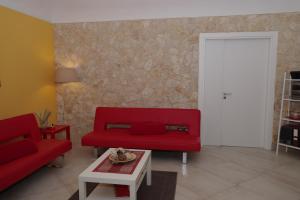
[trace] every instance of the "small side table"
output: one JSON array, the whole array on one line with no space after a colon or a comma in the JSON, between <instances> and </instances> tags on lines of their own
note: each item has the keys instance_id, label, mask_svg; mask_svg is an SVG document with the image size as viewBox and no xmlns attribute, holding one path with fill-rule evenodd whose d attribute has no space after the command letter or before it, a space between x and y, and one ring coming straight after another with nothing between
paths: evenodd
<instances>
[{"instance_id":1,"label":"small side table","mask_svg":"<svg viewBox=\"0 0 300 200\"><path fill-rule=\"evenodd\" d=\"M44 139L47 139L47 135L50 135L51 139L55 139L55 135L60 132L65 131L66 135L66 139L69 140L70 140L70 126L68 125L54 125L53 127L43 128L45 129L40 129Z\"/></svg>"}]
</instances>

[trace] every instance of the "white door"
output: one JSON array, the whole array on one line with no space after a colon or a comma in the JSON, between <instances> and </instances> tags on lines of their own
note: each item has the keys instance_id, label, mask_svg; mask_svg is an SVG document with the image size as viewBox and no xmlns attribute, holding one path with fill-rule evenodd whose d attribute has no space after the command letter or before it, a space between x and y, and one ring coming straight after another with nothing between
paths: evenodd
<instances>
[{"instance_id":1,"label":"white door","mask_svg":"<svg viewBox=\"0 0 300 200\"><path fill-rule=\"evenodd\" d=\"M204 80L204 90L205 95L204 97L206 137L205 138L205 144L210 145L243 146L246 147L264 147L264 139L266 112L266 100L268 84L267 78L269 62L270 39L262 39L252 38L250 39L216 39L206 40L205 47Z\"/></svg>"}]
</instances>

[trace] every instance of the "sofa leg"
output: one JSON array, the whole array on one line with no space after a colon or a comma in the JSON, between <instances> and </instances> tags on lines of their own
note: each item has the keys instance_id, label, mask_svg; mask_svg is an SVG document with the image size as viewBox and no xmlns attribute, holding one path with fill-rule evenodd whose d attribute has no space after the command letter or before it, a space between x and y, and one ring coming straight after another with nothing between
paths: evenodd
<instances>
[{"instance_id":1,"label":"sofa leg","mask_svg":"<svg viewBox=\"0 0 300 200\"><path fill-rule=\"evenodd\" d=\"M97 159L103 152L104 151L100 148L98 147L95 147L94 150L94 155Z\"/></svg>"},{"instance_id":2,"label":"sofa leg","mask_svg":"<svg viewBox=\"0 0 300 200\"><path fill-rule=\"evenodd\" d=\"M187 164L187 152L183 152L182 157L182 162L183 164Z\"/></svg>"},{"instance_id":3,"label":"sofa leg","mask_svg":"<svg viewBox=\"0 0 300 200\"><path fill-rule=\"evenodd\" d=\"M64 165L64 155L63 155L59 157L58 156L58 160L59 164L58 163L59 167L63 167Z\"/></svg>"},{"instance_id":4,"label":"sofa leg","mask_svg":"<svg viewBox=\"0 0 300 200\"><path fill-rule=\"evenodd\" d=\"M182 175L185 176L188 174L187 169L187 164L182 164Z\"/></svg>"},{"instance_id":5,"label":"sofa leg","mask_svg":"<svg viewBox=\"0 0 300 200\"><path fill-rule=\"evenodd\" d=\"M61 168L64 166L64 155L62 155L60 156L53 161L49 164L48 163L48 167Z\"/></svg>"},{"instance_id":6,"label":"sofa leg","mask_svg":"<svg viewBox=\"0 0 300 200\"><path fill-rule=\"evenodd\" d=\"M96 158L98 158L98 148L96 147L93 149L93 153Z\"/></svg>"}]
</instances>

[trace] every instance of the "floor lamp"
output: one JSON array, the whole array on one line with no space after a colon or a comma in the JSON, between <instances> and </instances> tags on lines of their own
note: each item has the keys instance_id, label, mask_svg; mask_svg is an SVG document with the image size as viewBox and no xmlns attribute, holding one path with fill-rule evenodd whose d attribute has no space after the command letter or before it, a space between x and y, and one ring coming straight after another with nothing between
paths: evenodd
<instances>
[{"instance_id":1,"label":"floor lamp","mask_svg":"<svg viewBox=\"0 0 300 200\"><path fill-rule=\"evenodd\" d=\"M75 68L68 68L60 67L56 69L56 78L55 82L58 84L63 84L73 82L79 82L80 80L76 71ZM64 99L62 96L63 101L63 105L62 120L64 124L64 106L65 104Z\"/></svg>"}]
</instances>

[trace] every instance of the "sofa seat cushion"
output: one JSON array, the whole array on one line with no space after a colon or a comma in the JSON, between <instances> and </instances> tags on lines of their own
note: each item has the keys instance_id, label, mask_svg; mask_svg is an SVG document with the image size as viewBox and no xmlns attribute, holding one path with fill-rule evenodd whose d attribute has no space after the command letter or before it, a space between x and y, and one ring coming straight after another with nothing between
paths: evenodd
<instances>
[{"instance_id":1,"label":"sofa seat cushion","mask_svg":"<svg viewBox=\"0 0 300 200\"><path fill-rule=\"evenodd\" d=\"M1 145L0 148L0 164L3 164L23 157L37 152L38 150L37 146L33 141L28 139L23 139L25 140L11 142L11 143Z\"/></svg>"},{"instance_id":2,"label":"sofa seat cushion","mask_svg":"<svg viewBox=\"0 0 300 200\"><path fill-rule=\"evenodd\" d=\"M22 178L30 174L36 170L44 165L48 164L48 162L55 159L59 156L63 154L67 151L71 149L71 142L63 140L42 140L36 143L39 151L35 153L8 163L2 164L0 166L0 191L5 188Z\"/></svg>"},{"instance_id":3,"label":"sofa seat cushion","mask_svg":"<svg viewBox=\"0 0 300 200\"><path fill-rule=\"evenodd\" d=\"M183 151L200 151L200 138L191 135L187 133L176 133L170 132L165 134L153 135L145 135L139 136L133 135L129 133L121 132L119 133L115 131L114 133L108 132L93 132L89 133L82 137L82 145L87 146L112 147L136 148L145 149L160 150Z\"/></svg>"}]
</instances>

